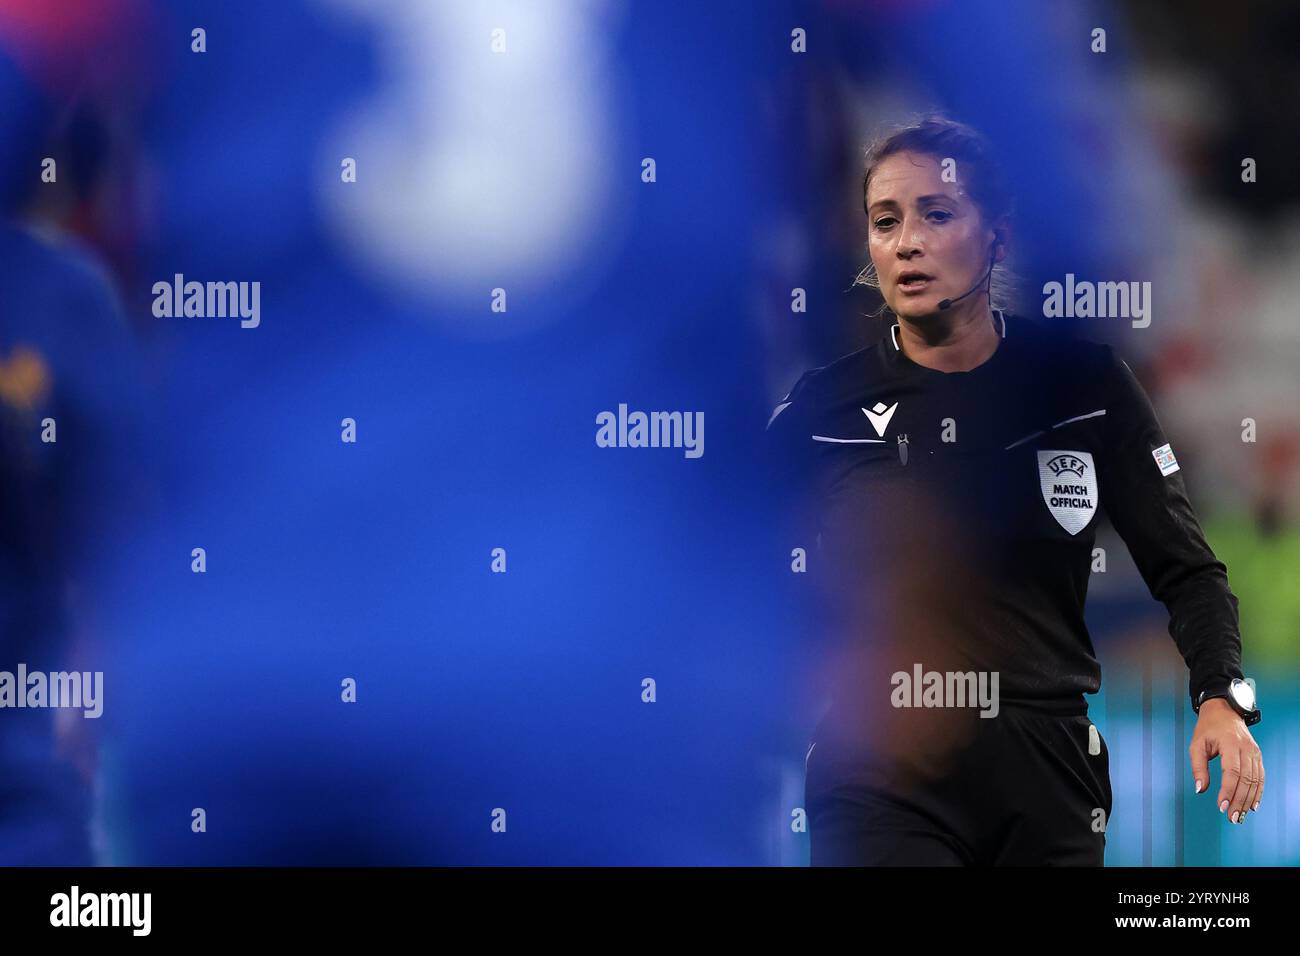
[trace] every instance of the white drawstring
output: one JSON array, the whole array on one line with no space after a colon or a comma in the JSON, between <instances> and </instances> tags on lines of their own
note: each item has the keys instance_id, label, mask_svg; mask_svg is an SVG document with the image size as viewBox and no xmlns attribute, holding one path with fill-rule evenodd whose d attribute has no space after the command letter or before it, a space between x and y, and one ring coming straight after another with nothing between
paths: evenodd
<instances>
[{"instance_id":1,"label":"white drawstring","mask_svg":"<svg viewBox=\"0 0 1300 956\"><path fill-rule=\"evenodd\" d=\"M998 315L1001 325L1001 338L1006 339L1006 323L1004 313L999 309L995 309L994 312ZM896 336L896 331L899 327L899 323L895 323L890 327L891 340L896 351L901 351Z\"/></svg>"}]
</instances>

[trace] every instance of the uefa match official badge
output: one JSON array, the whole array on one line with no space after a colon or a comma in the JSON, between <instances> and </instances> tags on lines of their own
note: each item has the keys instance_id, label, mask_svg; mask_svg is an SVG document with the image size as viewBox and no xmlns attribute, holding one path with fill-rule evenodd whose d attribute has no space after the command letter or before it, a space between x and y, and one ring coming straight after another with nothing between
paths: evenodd
<instances>
[{"instance_id":1,"label":"uefa match official badge","mask_svg":"<svg viewBox=\"0 0 1300 956\"><path fill-rule=\"evenodd\" d=\"M1075 535L1086 527L1095 513L1098 501L1098 488L1093 459L1090 453L1084 451L1040 450L1037 454L1041 490L1050 513L1069 534Z\"/></svg>"}]
</instances>

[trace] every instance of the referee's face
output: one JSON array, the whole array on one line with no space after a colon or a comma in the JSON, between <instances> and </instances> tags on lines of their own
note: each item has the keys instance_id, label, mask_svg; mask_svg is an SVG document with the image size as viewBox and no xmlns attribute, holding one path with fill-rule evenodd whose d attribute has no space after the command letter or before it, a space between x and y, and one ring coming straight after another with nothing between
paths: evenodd
<instances>
[{"instance_id":1,"label":"referee's face","mask_svg":"<svg viewBox=\"0 0 1300 956\"><path fill-rule=\"evenodd\" d=\"M963 295L981 280L988 268L994 232L984 224L979 208L961 185L962 169L950 161L948 173L939 158L905 151L888 157L879 163L870 177L867 196L869 249L887 305L898 317L916 319L938 314L938 302ZM962 304L979 301L973 296Z\"/></svg>"}]
</instances>

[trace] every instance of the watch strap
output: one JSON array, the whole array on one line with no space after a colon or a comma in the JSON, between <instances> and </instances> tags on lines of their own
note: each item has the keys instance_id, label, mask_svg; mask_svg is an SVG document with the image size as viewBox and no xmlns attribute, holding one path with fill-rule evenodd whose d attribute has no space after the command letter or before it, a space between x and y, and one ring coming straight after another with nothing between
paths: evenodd
<instances>
[{"instance_id":1,"label":"watch strap","mask_svg":"<svg viewBox=\"0 0 1300 956\"><path fill-rule=\"evenodd\" d=\"M1211 699L1220 698L1226 699L1231 708L1242 717L1247 726L1251 726L1259 722L1263 718L1257 704L1252 711L1244 711L1225 687L1221 689L1208 689L1201 692L1194 708L1197 714L1204 702Z\"/></svg>"}]
</instances>

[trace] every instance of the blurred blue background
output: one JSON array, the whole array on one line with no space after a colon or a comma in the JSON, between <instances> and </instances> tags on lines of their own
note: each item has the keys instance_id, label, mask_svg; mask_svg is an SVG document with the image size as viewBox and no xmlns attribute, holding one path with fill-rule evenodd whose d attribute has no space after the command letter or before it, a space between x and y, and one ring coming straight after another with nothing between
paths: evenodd
<instances>
[{"instance_id":1,"label":"blurred blue background","mask_svg":"<svg viewBox=\"0 0 1300 956\"><path fill-rule=\"evenodd\" d=\"M808 842L789 823L802 798L804 749L818 710L806 633L780 588L789 575L760 473L763 422L798 374L880 336L868 290L848 288L867 258L859 195L861 147L878 124L939 106L1000 141L1022 188L1015 266L1029 292L1066 272L1155 279L1157 319L1149 330L1101 320L1077 331L1118 345L1152 393L1242 606L1246 671L1258 681L1269 791L1257 819L1234 830L1188 787L1185 669L1118 538L1088 608L1106 679L1091 712L1110 746L1115 803L1106 856L1110 865L1278 864L1300 861L1294 740L1296 601L1297 330L1291 321L1300 221L1280 129L1300 105L1292 56L1300 22L1285 4L1260 3L1255 17L1203 3L1083 3L1055 11L1027 1L714 4L689 10L608 0L543 3L309 0L256 3L0 0L0 161L8 222L0 246L0 397L4 402L4 571L0 667L103 669L106 711L98 722L30 711L0 724L0 862L135 864L804 864ZM704 411L706 455L596 447L595 415L618 408ZM260 281L262 322L153 316L151 286L178 273L198 281ZM1268 421L1259 446L1210 441L1203 422ZM35 421L58 411L58 454L36 441ZM1240 155L1259 158L1260 182L1239 183ZM789 311L793 287L809 290L808 314ZM1108 53L1088 51L1093 27L1108 29ZM492 548L506 549L508 573L490 573ZM808 53L790 52L793 28L808 31ZM41 181L41 158L57 159L57 181ZM340 441L342 419L356 420L356 444ZM493 808L507 811L507 833L491 832ZM357 702L340 702L343 679L357 681ZM191 572L191 549L202 547L208 570ZM657 702L641 701L643 678L657 682Z\"/></svg>"}]
</instances>

